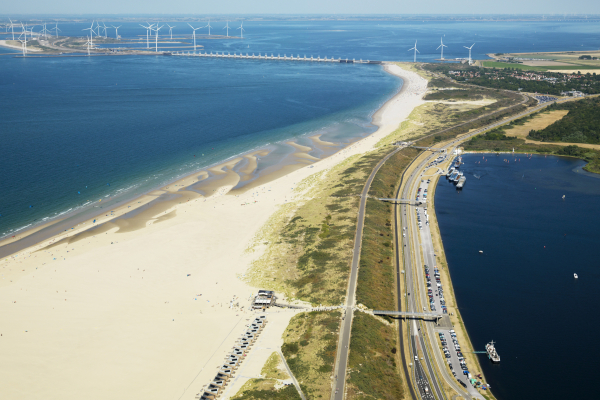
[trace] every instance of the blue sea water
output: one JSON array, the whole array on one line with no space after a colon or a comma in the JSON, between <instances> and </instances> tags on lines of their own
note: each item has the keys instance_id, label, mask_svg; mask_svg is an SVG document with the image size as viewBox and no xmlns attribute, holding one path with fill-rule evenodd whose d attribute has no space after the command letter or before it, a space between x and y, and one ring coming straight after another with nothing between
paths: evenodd
<instances>
[{"instance_id":1,"label":"blue sea water","mask_svg":"<svg viewBox=\"0 0 600 400\"><path fill-rule=\"evenodd\" d=\"M339 140L347 136L357 137L373 131L370 120L372 114L402 83L376 66L323 65L242 60L184 59L177 57L116 57L24 59L10 56L20 51L0 48L0 137L3 154L0 160L3 176L0 182L0 238L20 228L102 198L133 196L181 175L240 153L267 144L316 132L325 132ZM446 58L466 57L468 53L462 46L476 42L472 56L479 59L491 52L546 51L595 48L600 25L589 22L519 22L499 21L469 22L343 21L246 21L244 39L196 39L205 51L254 52L388 60L412 60L413 53L407 51L418 38L419 61L432 61L440 55L436 49L443 36ZM120 25L119 32L125 42L145 38L145 29L132 22L107 22L106 26ZM61 35L80 36L91 22L59 23ZM191 29L186 23L165 21L173 27L173 37L184 38L185 46L191 46ZM224 21L212 21L213 34L224 34ZM238 23L230 22L230 35L239 34ZM200 29L198 35L207 35L208 29ZM10 33L0 32L0 38L8 38ZM159 43L166 49L174 43ZM161 40L168 33L165 26ZM109 27L108 36L115 34Z\"/></svg>"},{"instance_id":2,"label":"blue sea water","mask_svg":"<svg viewBox=\"0 0 600 400\"><path fill-rule=\"evenodd\" d=\"M197 38L197 44L204 46L203 51L247 52L304 55L395 61L413 61L413 51L408 51L417 41L418 61L433 61L440 56L439 46L441 39L448 47L443 50L446 58L468 58L468 51L463 46L475 45L472 50L472 58L485 59L487 53L510 52L587 50L598 49L597 37L600 31L597 21L582 21L576 22L538 21L438 21L244 21L244 40L234 39L225 40ZM137 22L116 22L105 19L104 24L108 27L106 36L115 37L115 29L110 26L120 26L118 31L123 41L140 40L140 44L125 44L124 47L146 48L146 30ZM166 49L178 46L177 44L159 42L169 37L168 23L172 27L173 38L184 39L186 50L192 50L192 29L184 22L148 20L150 24L158 22L164 27L160 30L158 49ZM60 34L68 36L83 36L88 33L82 30L90 26L92 20L78 23L59 23ZM225 21L212 20L211 35L225 35ZM240 22L229 21L230 36L239 36ZM208 27L196 30L196 36L208 35ZM206 26L208 21L190 22L195 28ZM154 37L150 38L150 47L154 49ZM39 33L41 26L37 25L33 30ZM111 44L106 47L119 47Z\"/></svg>"},{"instance_id":3,"label":"blue sea water","mask_svg":"<svg viewBox=\"0 0 600 400\"><path fill-rule=\"evenodd\" d=\"M324 133L337 140L364 135L373 131L371 114L402 85L379 66L293 63L170 57L111 57L26 59L9 56L20 52L0 48L0 236L100 199L129 198L218 161L268 144L313 133ZM551 161L534 158L535 167L523 171L500 164L481 171L467 162L466 169L483 176L480 182L470 177L461 196L441 183L436 194L436 206L459 304L475 346L480 347L493 338L504 360L500 366L484 366L485 373L499 398L584 397L591 391L593 332L579 328L593 320L586 315L598 274L593 267L592 250L598 238L593 230L597 180L570 172L581 162L561 159L549 169ZM414 53L407 51L418 40L418 61L431 61L440 56L436 49L443 36L446 58L467 57L468 53L462 46L474 43L473 58L485 58L485 53L597 49L598 24L582 22L348 22L328 21L300 22L249 22L244 23L245 39L197 39L206 51L251 52L410 61ZM126 23L118 30L124 40L139 39L146 31L135 23ZM79 36L89 23L59 23L63 35ZM184 23L175 23L174 36L184 36L189 50L191 31ZM545 208L545 200L566 193L568 201ZM224 23L213 21L214 33L224 33ZM575 269L582 278L574 284L571 279ZM469 252L484 248L484 257ZM163 49L173 44L158 43Z\"/></svg>"},{"instance_id":4,"label":"blue sea water","mask_svg":"<svg viewBox=\"0 0 600 400\"><path fill-rule=\"evenodd\" d=\"M241 61L237 63L216 59L206 60L172 57L140 57L56 58L37 60L1 57L3 75L0 79L2 98L0 129L3 153L0 163L2 178L0 186L1 234L30 223L100 199L124 193L141 193L180 176L257 147L310 133L345 131L359 136L373 131L369 116L384 101L396 92L401 82L378 66L344 66L337 64L289 64L284 66L270 62Z\"/></svg>"},{"instance_id":5,"label":"blue sea water","mask_svg":"<svg viewBox=\"0 0 600 400\"><path fill-rule=\"evenodd\" d=\"M523 155L509 157L509 164L503 161L508 155L487 155L465 155L463 169L467 179L464 189L458 193L454 185L441 178L435 196L436 212L457 302L475 350L482 351L487 342L494 340L501 359L501 364L491 364L483 354L480 359L485 376L498 400L532 399L596 398L596 362L595 335L600 329L600 322L592 316L596 290L600 280L596 247L600 241L598 205L600 201L600 177L582 172L583 161L556 157L535 156L529 159ZM574 272L580 277L574 280Z\"/></svg>"}]
</instances>

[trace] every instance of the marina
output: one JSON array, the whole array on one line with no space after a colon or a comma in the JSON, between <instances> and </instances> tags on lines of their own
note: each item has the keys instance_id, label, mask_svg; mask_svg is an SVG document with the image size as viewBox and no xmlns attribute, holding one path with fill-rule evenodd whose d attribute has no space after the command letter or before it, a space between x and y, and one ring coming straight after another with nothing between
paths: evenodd
<instances>
[{"instance_id":1,"label":"marina","mask_svg":"<svg viewBox=\"0 0 600 400\"><path fill-rule=\"evenodd\" d=\"M517 154L521 161L505 163L502 158L484 155L488 162L477 163L483 154L464 154L461 168L467 176L477 175L481 179L469 179L469 188L457 195L456 187L440 180L435 192L435 210L454 291L461 315L475 350L481 350L480 363L487 383L491 384L494 396L500 400L519 398L555 398L584 397L594 389L594 358L590 357L589 346L600 324L586 317L586 308L580 306L593 301L594 289L600 278L596 266L594 250L600 238L596 228L600 222L596 209L600 196L598 178L581 171L584 161L568 158L534 155L529 158ZM573 338L573 345L568 347L555 346L553 338L540 335L538 328L552 319L556 312L565 313L565 324L556 328L556 336ZM485 346L492 339L501 363L496 363L489 358ZM557 368L556 359L578 359L577 364L571 369ZM522 380L523 375L534 381L552 381L552 385L533 386ZM584 320L590 324L590 329L573 329ZM582 382L573 392L568 383L573 381ZM576 266L576 274L586 278L576 279L571 266Z\"/></svg>"}]
</instances>

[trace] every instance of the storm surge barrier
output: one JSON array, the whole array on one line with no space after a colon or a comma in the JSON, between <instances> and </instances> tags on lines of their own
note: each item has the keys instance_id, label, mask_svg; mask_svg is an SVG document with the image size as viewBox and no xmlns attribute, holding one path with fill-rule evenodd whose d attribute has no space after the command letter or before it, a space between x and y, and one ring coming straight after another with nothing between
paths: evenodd
<instances>
[{"instance_id":1,"label":"storm surge barrier","mask_svg":"<svg viewBox=\"0 0 600 400\"><path fill-rule=\"evenodd\" d=\"M222 52L209 52L178 51L174 52L164 53L162 54L175 56L198 57L220 58L243 59L268 60L277 61L319 62L359 64L382 64L382 61L356 59L342 58L326 57L316 56L318 57L311 56L309 57L305 55L302 57L298 54L297 56L284 54L282 57L281 54L275 55L272 52L269 56L267 53L258 53L258 56L254 53L234 53L234 54Z\"/></svg>"}]
</instances>

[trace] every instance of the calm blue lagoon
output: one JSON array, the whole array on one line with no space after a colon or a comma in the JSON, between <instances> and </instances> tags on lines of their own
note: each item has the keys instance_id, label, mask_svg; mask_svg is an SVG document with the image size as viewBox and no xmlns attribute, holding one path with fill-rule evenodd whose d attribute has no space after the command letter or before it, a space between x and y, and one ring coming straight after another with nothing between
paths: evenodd
<instances>
[{"instance_id":1,"label":"calm blue lagoon","mask_svg":"<svg viewBox=\"0 0 600 400\"><path fill-rule=\"evenodd\" d=\"M481 352L489 341L494 340L501 359L501 364L491 364L484 353L480 359L484 373L498 399L535 399L594 398L596 366L595 334L600 330L600 323L590 311L600 277L596 247L600 241L600 212L600 177L582 171L583 161L565 158L521 155L469 154L463 157L465 164L461 167L467 179L464 189L458 193L453 184L441 177L435 195L435 208L458 306L475 349Z\"/></svg>"}]
</instances>

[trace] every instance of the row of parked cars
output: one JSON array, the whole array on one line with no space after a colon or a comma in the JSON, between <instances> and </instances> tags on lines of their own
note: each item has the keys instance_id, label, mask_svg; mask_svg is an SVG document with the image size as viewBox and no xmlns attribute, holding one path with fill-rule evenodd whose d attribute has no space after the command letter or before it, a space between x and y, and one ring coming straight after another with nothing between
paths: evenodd
<instances>
[{"instance_id":1,"label":"row of parked cars","mask_svg":"<svg viewBox=\"0 0 600 400\"><path fill-rule=\"evenodd\" d=\"M552 96L540 95L539 96L535 96L535 98L540 102L538 103L543 103L557 100L557 97Z\"/></svg>"},{"instance_id":2,"label":"row of parked cars","mask_svg":"<svg viewBox=\"0 0 600 400\"><path fill-rule=\"evenodd\" d=\"M458 358L463 374L469 376L469 373L466 361L461 351L460 345L459 345L456 334L454 330L449 331L450 338L457 354ZM447 359L451 358L450 352L448 348L448 342L446 336L442 331L438 333L440 339L444 354ZM449 362L449 367L454 377L458 377L451 362ZM467 387L465 383L457 378L462 386Z\"/></svg>"},{"instance_id":3,"label":"row of parked cars","mask_svg":"<svg viewBox=\"0 0 600 400\"><path fill-rule=\"evenodd\" d=\"M441 155L427 165L427 168L438 165L439 164L446 160L447 156L445 155Z\"/></svg>"},{"instance_id":4,"label":"row of parked cars","mask_svg":"<svg viewBox=\"0 0 600 400\"><path fill-rule=\"evenodd\" d=\"M434 298L434 293L435 291L435 296L439 296L440 304L443 313L447 314L447 308L440 279L440 275L438 267L434 267L433 275L437 286L433 287L429 268L425 264L425 275L427 282L427 289L428 295L430 302L430 307L431 311L436 311L435 303Z\"/></svg>"}]
</instances>

